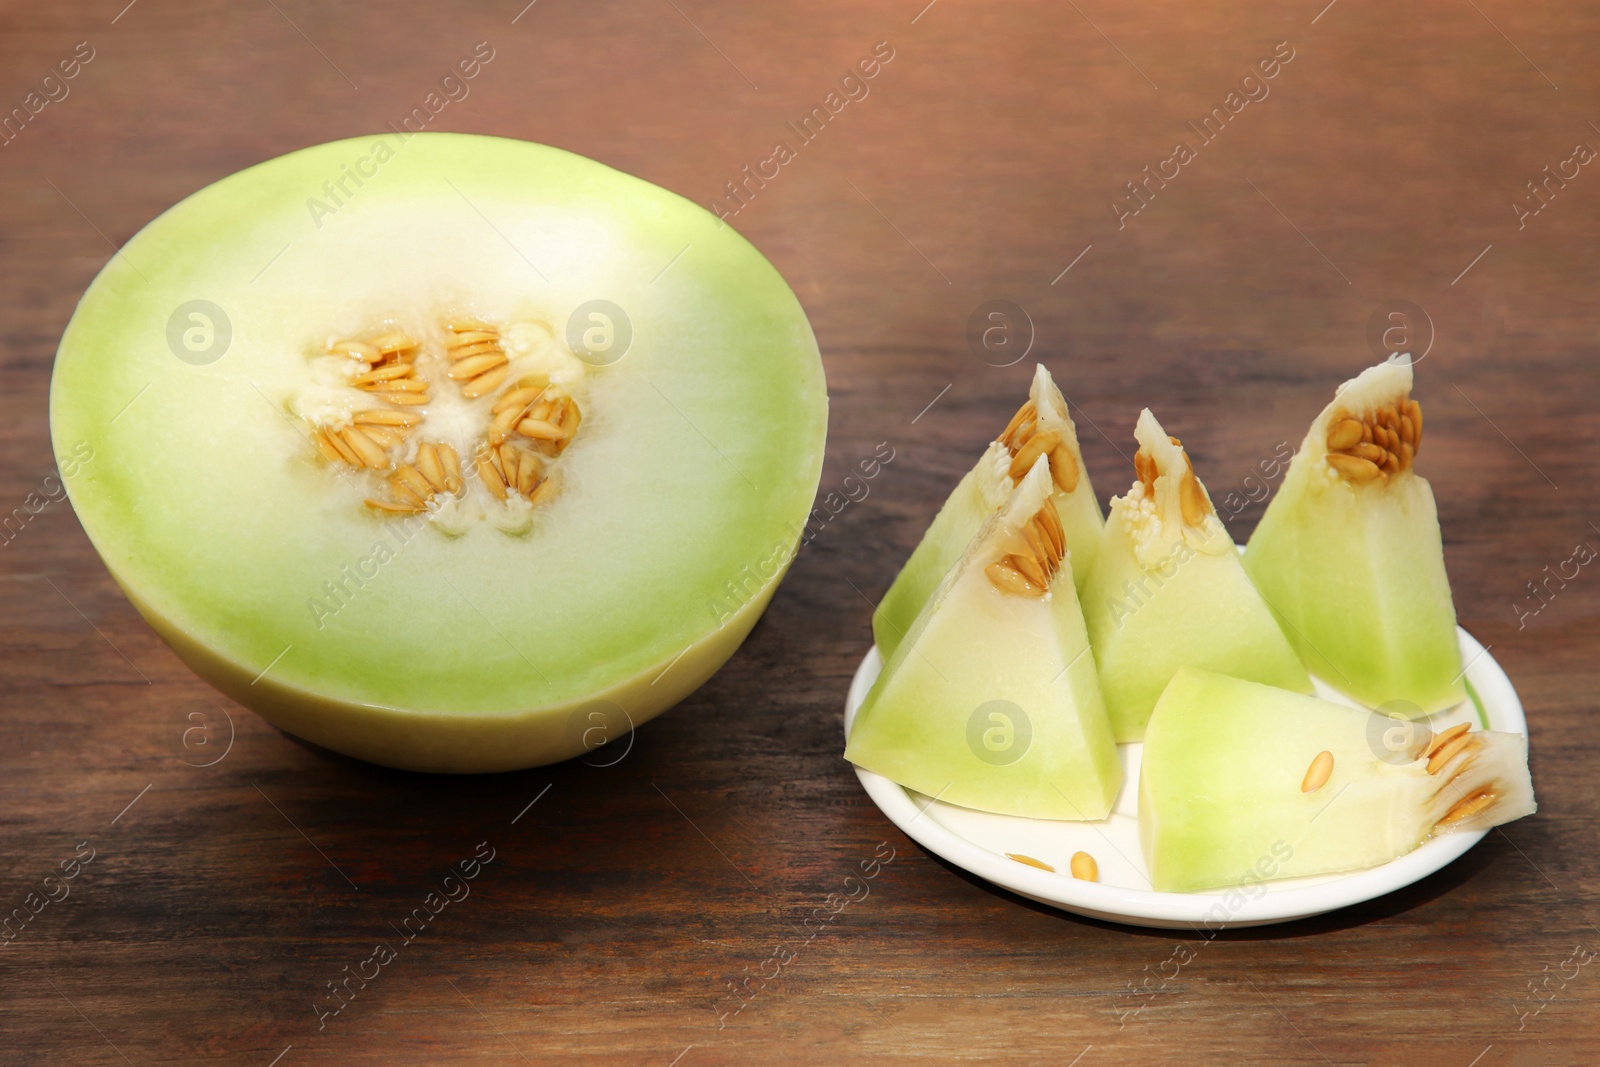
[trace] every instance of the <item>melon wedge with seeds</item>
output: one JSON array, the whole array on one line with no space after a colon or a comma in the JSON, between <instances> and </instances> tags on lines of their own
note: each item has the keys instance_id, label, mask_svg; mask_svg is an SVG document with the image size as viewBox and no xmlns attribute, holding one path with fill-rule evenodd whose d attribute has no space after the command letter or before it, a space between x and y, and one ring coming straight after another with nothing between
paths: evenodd
<instances>
[{"instance_id":1,"label":"melon wedge with seeds","mask_svg":"<svg viewBox=\"0 0 1600 1067\"><path fill-rule=\"evenodd\" d=\"M1395 728L1391 719L1370 712L1188 667L1173 676L1148 723L1140 771L1139 819L1143 850L1154 889L1167 892L1188 892L1272 879L1334 873L1378 866L1410 851L1435 833L1486 829L1533 813L1536 809L1523 735L1458 727L1435 734L1420 722L1412 724L1406 750L1395 753L1382 739Z\"/></svg>"},{"instance_id":2,"label":"melon wedge with seeds","mask_svg":"<svg viewBox=\"0 0 1600 1067\"><path fill-rule=\"evenodd\" d=\"M819 480L827 417L825 382L816 344L798 301L774 268L746 241L697 205L641 180L556 148L491 137L425 133L336 141L267 162L201 190L151 223L111 260L83 298L62 340L51 389L51 431L58 453L93 456L66 479L74 509L112 574L155 630L204 678L283 729L342 753L410 770L486 773L566 759L622 734L694 691L732 654L764 608L792 555ZM307 213L332 176L344 192L335 211ZM349 166L378 176L351 186Z\"/></svg>"},{"instance_id":3,"label":"melon wedge with seeds","mask_svg":"<svg viewBox=\"0 0 1600 1067\"><path fill-rule=\"evenodd\" d=\"M1147 408L1136 423L1136 478L1127 495L1113 499L1098 560L1084 592L1084 610L1106 705L1118 743L1142 740L1146 721L1169 680L1182 666L1200 667L1301 692L1311 692L1310 679L1269 609L1246 576L1235 547L1179 441L1168 436Z\"/></svg>"},{"instance_id":4,"label":"melon wedge with seeds","mask_svg":"<svg viewBox=\"0 0 1600 1067\"><path fill-rule=\"evenodd\" d=\"M1370 368L1343 386L1314 422L1247 547L1244 566L1281 621L1307 667L1329 685L1371 707L1410 707L1419 715L1450 707L1465 699L1463 668L1435 501L1430 485L1413 467L1422 431L1421 406L1410 397L1414 371L1406 355Z\"/></svg>"},{"instance_id":5,"label":"melon wedge with seeds","mask_svg":"<svg viewBox=\"0 0 1600 1067\"><path fill-rule=\"evenodd\" d=\"M874 641L885 659L892 655L941 581L985 521L1002 503L1039 455L1048 456L1055 488L1052 498L1068 540L1076 583L1080 590L1098 550L1104 517L1085 468L1074 424L1065 401L1044 365L1037 365L1028 398L1004 430L952 492L873 614Z\"/></svg>"},{"instance_id":6,"label":"melon wedge with seeds","mask_svg":"<svg viewBox=\"0 0 1600 1067\"><path fill-rule=\"evenodd\" d=\"M1106 817L1121 785L1122 773L1101 698L1070 570L1069 546L1052 498L1054 488L1048 458L1041 456L973 539L886 664L854 719L845 755L853 763L941 801L981 810L1041 819L1098 819Z\"/></svg>"}]
</instances>

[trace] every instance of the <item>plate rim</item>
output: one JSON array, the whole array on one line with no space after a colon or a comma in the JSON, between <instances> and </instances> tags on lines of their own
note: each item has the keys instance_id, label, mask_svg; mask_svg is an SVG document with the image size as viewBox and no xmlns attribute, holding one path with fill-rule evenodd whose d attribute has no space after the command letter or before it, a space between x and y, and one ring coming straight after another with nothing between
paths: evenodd
<instances>
[{"instance_id":1,"label":"plate rim","mask_svg":"<svg viewBox=\"0 0 1600 1067\"><path fill-rule=\"evenodd\" d=\"M1380 866L1352 872L1313 885L1271 889L1240 903L1228 899L1240 895L1237 887L1198 893L1178 893L1131 889L1078 880L1067 874L1041 870L1011 861L923 815L933 802L920 805L906 788L885 777L851 765L867 794L887 818L917 843L974 876L1038 902L1084 916L1127 925L1178 929L1215 921L1212 911L1222 907L1225 920L1214 929L1263 925L1311 917L1381 897L1420 880L1454 862L1486 835L1487 831L1453 833L1430 839L1409 853ZM1491 728L1528 735L1524 708L1509 678L1486 648L1458 624L1457 635L1465 664L1463 675L1477 693ZM883 665L875 643L866 653L854 673L846 699L843 729L847 737L855 713Z\"/></svg>"}]
</instances>

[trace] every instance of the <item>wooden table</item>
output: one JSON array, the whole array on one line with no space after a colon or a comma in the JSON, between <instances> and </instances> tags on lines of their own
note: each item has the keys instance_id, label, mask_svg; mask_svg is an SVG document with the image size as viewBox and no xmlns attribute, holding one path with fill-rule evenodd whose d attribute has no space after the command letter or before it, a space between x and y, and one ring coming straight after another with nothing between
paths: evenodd
<instances>
[{"instance_id":1,"label":"wooden table","mask_svg":"<svg viewBox=\"0 0 1600 1067\"><path fill-rule=\"evenodd\" d=\"M430 128L498 133L569 147L708 203L786 139L795 155L732 219L790 280L812 317L830 377L834 409L823 492L885 440L896 458L806 549L742 652L686 704L640 731L626 759L466 780L395 773L310 749L221 699L170 655L117 591L64 502L10 522L0 558L0 822L7 910L76 854L94 858L0 953L0 1063L555 1064L883 1063L1544 1065L1600 1063L1600 968L1558 978L1576 948L1600 950L1595 817L1600 576L1585 568L1533 616L1528 584L1600 537L1595 358L1600 176L1570 160L1578 143L1600 145L1593 12L1490 0L1395 7L1344 3L1069 5L640 3L350 6L95 0L0 12L0 106L12 108L83 40L94 57L0 151L0 498L7 512L52 486L45 400L53 350L73 304L116 245L185 194L257 160L400 120L481 40L497 57ZM1335 385L1374 359L1368 330L1399 300L1423 309L1433 338L1418 378L1431 436L1421 462L1437 493L1460 619L1506 667L1527 705L1540 810L1410 889L1321 919L1201 938L1080 921L993 889L923 852L879 815L842 759L840 712L849 676L870 642L869 613L947 490L1018 403L1035 357L1053 368L1079 414L1089 468L1103 500L1130 484L1131 422L1149 404L1189 446L1214 495L1234 489L1282 441L1295 443ZM315 1007L481 841L495 856L471 888L321 1029ZM1019 304L1033 323L1029 359L996 369L967 345L968 316L991 299ZM860 901L803 947L794 931L882 841L894 857ZM875 45L892 55L808 144L790 132ZM760 993L736 1016L730 987L748 977ZM1545 166L1574 175L1530 199ZM1241 542L1261 513L1256 503L1231 522ZM1278 48L1274 78L1243 80Z\"/></svg>"}]
</instances>

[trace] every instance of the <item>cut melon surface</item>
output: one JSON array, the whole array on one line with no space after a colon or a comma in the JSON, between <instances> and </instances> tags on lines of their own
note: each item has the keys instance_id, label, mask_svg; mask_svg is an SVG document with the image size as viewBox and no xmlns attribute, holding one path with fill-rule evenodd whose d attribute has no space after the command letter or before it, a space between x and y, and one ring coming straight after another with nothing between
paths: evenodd
<instances>
[{"instance_id":1,"label":"cut melon surface","mask_svg":"<svg viewBox=\"0 0 1600 1067\"><path fill-rule=\"evenodd\" d=\"M1097 562L1083 594L1083 607L1108 712L1118 743L1143 739L1146 722L1171 677L1183 666L1199 667L1308 694L1312 688L1309 676L1268 608L1246 575L1235 547L1179 442L1168 436L1147 408L1136 425L1138 476L1126 496L1114 498Z\"/></svg>"},{"instance_id":2,"label":"cut melon surface","mask_svg":"<svg viewBox=\"0 0 1600 1067\"><path fill-rule=\"evenodd\" d=\"M1152 885L1159 891L1185 892L1271 879L1341 872L1378 866L1408 852L1435 833L1485 829L1535 812L1525 738L1518 734L1468 729L1466 724L1435 734L1419 722L1406 735L1403 753L1386 740L1396 727L1386 716L1187 667L1173 676L1149 721L1141 762L1138 806L1141 841Z\"/></svg>"},{"instance_id":3,"label":"cut melon surface","mask_svg":"<svg viewBox=\"0 0 1600 1067\"><path fill-rule=\"evenodd\" d=\"M1465 700L1463 672L1435 502L1430 485L1412 466L1422 434L1421 408L1410 396L1414 374L1406 356L1370 368L1343 386L1313 424L1246 549L1244 564L1306 665L1328 684L1373 708L1405 702L1420 716Z\"/></svg>"},{"instance_id":4,"label":"cut melon surface","mask_svg":"<svg viewBox=\"0 0 1600 1067\"><path fill-rule=\"evenodd\" d=\"M873 614L874 641L886 660L893 654L949 570L953 567L984 522L996 511L1040 455L1049 458L1054 488L1051 496L1067 540L1076 587L1081 591L1099 548L1104 518L1085 467L1075 427L1065 400L1047 369L1040 363L1030 384L1029 396L1008 425L953 490Z\"/></svg>"},{"instance_id":5,"label":"cut melon surface","mask_svg":"<svg viewBox=\"0 0 1600 1067\"><path fill-rule=\"evenodd\" d=\"M1042 455L974 538L893 653L853 721L844 757L859 766L946 802L980 810L1045 819L1072 820L1105 818L1123 781L1072 579L1062 524L1050 497L1054 490L1048 459Z\"/></svg>"},{"instance_id":6,"label":"cut melon surface","mask_svg":"<svg viewBox=\"0 0 1600 1067\"><path fill-rule=\"evenodd\" d=\"M750 630L791 558L819 479L828 413L822 366L805 314L781 277L752 246L704 210L653 185L558 149L491 137L428 133L336 141L264 163L201 190L148 225L107 265L83 299L62 340L51 387L51 430L58 453L87 441L94 454L66 484L85 531L132 602L187 663L225 692L288 731L349 755L422 771L488 771L552 762L584 751L584 709L601 702L638 725L708 679ZM332 213L307 210L331 178L345 193ZM354 160L377 176L340 183Z\"/></svg>"}]
</instances>

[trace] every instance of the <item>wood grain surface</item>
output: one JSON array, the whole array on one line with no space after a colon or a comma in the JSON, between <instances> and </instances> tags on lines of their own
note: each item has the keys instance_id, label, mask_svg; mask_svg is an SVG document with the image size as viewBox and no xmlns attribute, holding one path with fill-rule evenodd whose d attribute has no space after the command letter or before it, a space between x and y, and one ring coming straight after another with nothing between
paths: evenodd
<instances>
[{"instance_id":1,"label":"wood grain surface","mask_svg":"<svg viewBox=\"0 0 1600 1067\"><path fill-rule=\"evenodd\" d=\"M1577 146L1600 146L1600 16L1593 5L1468 0L1413 3L873 3L739 4L700 0L320 5L305 1L92 0L0 10L0 114L24 108L0 152L0 511L12 514L0 543L0 908L24 907L66 863L70 896L43 907L0 951L0 1064L831 1064L835 1063L1592 1065L1600 1061L1600 970L1567 962L1600 948L1596 842L1600 573L1530 592L1583 544L1600 549L1597 297L1600 179ZM795 286L819 337L833 396L824 494L884 441L896 458L809 543L748 643L701 692L644 729L614 766L567 765L481 778L423 777L362 764L302 745L212 692L167 651L120 594L64 502L53 502L46 402L53 351L77 299L116 247L181 197L235 170L296 148L399 123L480 40L496 57L428 128L510 135L579 151L709 205L788 141L793 156L730 217ZM1133 418L1148 404L1188 446L1214 497L1234 490L1283 441L1295 443L1335 386L1374 359L1368 329L1399 300L1420 307L1418 388L1430 429L1420 466L1436 490L1460 622L1494 650L1526 702L1540 809L1410 889L1319 919L1204 938L1076 920L997 890L926 854L879 815L842 759L841 705L880 597L944 495L1020 400L1034 358L1050 365L1077 411L1089 469L1103 501L1130 484ZM472 885L333 1017L316 1012L460 860L493 851ZM1012 367L968 343L968 316L993 299L1020 305L1032 323L1030 356ZM894 858L820 936L804 941L798 925L874 853ZM868 81L840 83L876 46L893 54ZM807 143L788 128L819 106L828 120ZM1261 513L1256 502L1229 523L1242 542ZM93 58L46 85L84 41Z\"/></svg>"}]
</instances>

